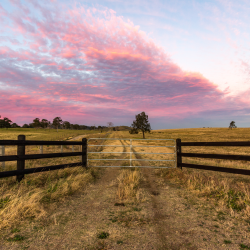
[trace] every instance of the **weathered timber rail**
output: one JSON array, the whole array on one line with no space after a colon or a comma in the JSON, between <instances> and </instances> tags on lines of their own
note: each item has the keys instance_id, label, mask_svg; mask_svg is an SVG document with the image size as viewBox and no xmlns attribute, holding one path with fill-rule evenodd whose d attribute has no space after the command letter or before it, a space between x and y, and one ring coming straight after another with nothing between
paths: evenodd
<instances>
[{"instance_id":1,"label":"weathered timber rail","mask_svg":"<svg viewBox=\"0 0 250 250\"><path fill-rule=\"evenodd\" d=\"M250 170L244 169L229 168L212 166L182 163L182 157L191 157L202 158L219 159L240 160L246 161L250 161L250 156L240 155L231 155L215 154L211 154L189 153L183 153L181 152L182 146L231 146L236 147L241 146L250 146L250 141L227 142L181 142L181 139L176 139L177 161L177 167L181 169L182 169L182 167L190 168L207 170L223 172L231 173L235 174L250 175Z\"/></svg>"},{"instance_id":2,"label":"weathered timber rail","mask_svg":"<svg viewBox=\"0 0 250 250\"><path fill-rule=\"evenodd\" d=\"M16 179L19 183L23 179L25 174L28 174L53 170L60 169L68 167L74 167L78 166L87 167L87 139L83 138L81 142L67 141L36 141L28 140L30 141L25 140L25 135L19 135L17 140L0 140L0 145L17 145L17 155L4 156L0 156L0 162L11 161L17 161L17 170L0 172L0 178L3 178L12 176L16 176ZM25 146L27 145L80 145L82 148L82 150L78 152L57 153L43 154L33 154L25 155ZM59 165L25 169L25 160L36 159L50 158L61 157L66 157L68 156L80 156L81 160L80 162L64 164Z\"/></svg>"}]
</instances>

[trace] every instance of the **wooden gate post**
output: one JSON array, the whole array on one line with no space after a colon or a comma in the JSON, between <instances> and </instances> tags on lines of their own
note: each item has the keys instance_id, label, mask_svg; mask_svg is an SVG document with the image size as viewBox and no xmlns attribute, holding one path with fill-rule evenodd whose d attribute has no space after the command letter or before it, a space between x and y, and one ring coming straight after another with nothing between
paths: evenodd
<instances>
[{"instance_id":1,"label":"wooden gate post","mask_svg":"<svg viewBox=\"0 0 250 250\"><path fill-rule=\"evenodd\" d=\"M1 148L0 152L0 156L5 156L5 147L3 144L1 147L0 145L0 150ZM5 162L2 162L2 169L5 170Z\"/></svg>"},{"instance_id":2,"label":"wooden gate post","mask_svg":"<svg viewBox=\"0 0 250 250\"><path fill-rule=\"evenodd\" d=\"M87 164L87 138L82 138L82 167L83 167L87 168L88 167Z\"/></svg>"},{"instance_id":3,"label":"wooden gate post","mask_svg":"<svg viewBox=\"0 0 250 250\"><path fill-rule=\"evenodd\" d=\"M17 148L17 156L24 156L25 154L25 145L18 145ZM24 170L25 168L25 160L17 160L17 170ZM16 180L19 182L24 178L24 174L21 174L16 176ZM24 140L25 142L25 135L19 135L18 138L18 140Z\"/></svg>"},{"instance_id":4,"label":"wooden gate post","mask_svg":"<svg viewBox=\"0 0 250 250\"><path fill-rule=\"evenodd\" d=\"M176 139L176 144L177 158L177 167L181 169L182 169L182 165L180 164L182 164L181 149L181 139Z\"/></svg>"}]
</instances>

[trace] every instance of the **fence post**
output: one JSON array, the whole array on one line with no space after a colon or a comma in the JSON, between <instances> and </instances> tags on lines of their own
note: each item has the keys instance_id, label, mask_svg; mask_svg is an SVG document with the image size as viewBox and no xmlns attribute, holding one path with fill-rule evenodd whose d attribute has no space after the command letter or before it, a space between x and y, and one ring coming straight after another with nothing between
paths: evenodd
<instances>
[{"instance_id":1,"label":"fence post","mask_svg":"<svg viewBox=\"0 0 250 250\"><path fill-rule=\"evenodd\" d=\"M87 165L87 138L82 138L82 167L87 167L85 168L89 167Z\"/></svg>"},{"instance_id":2,"label":"fence post","mask_svg":"<svg viewBox=\"0 0 250 250\"><path fill-rule=\"evenodd\" d=\"M181 169L182 169L181 163L182 164L181 149L181 139L176 139L176 145L177 159L177 167Z\"/></svg>"},{"instance_id":3,"label":"fence post","mask_svg":"<svg viewBox=\"0 0 250 250\"><path fill-rule=\"evenodd\" d=\"M25 154L25 145L18 145L17 148L17 156L24 156ZM25 160L17 160L17 170L24 170L25 168ZM16 176L16 180L19 182L24 178L24 174L21 174ZM18 140L24 140L25 142L25 135L19 135L18 138Z\"/></svg>"},{"instance_id":4,"label":"fence post","mask_svg":"<svg viewBox=\"0 0 250 250\"><path fill-rule=\"evenodd\" d=\"M72 152L74 152L74 145L72 145Z\"/></svg>"},{"instance_id":5,"label":"fence post","mask_svg":"<svg viewBox=\"0 0 250 250\"><path fill-rule=\"evenodd\" d=\"M63 145L61 145L61 153L63 153Z\"/></svg>"},{"instance_id":6,"label":"fence post","mask_svg":"<svg viewBox=\"0 0 250 250\"><path fill-rule=\"evenodd\" d=\"M5 146L3 145L2 144L0 152L0 156L4 156L5 154ZM4 171L5 167L5 162L2 162L2 168Z\"/></svg>"},{"instance_id":7,"label":"fence post","mask_svg":"<svg viewBox=\"0 0 250 250\"><path fill-rule=\"evenodd\" d=\"M40 154L43 154L43 145L40 145Z\"/></svg>"}]
</instances>

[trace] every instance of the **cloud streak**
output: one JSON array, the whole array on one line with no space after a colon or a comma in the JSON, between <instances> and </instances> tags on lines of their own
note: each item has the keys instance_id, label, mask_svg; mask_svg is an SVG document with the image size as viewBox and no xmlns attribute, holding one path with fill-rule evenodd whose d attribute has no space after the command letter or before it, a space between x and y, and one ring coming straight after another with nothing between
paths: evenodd
<instances>
[{"instance_id":1,"label":"cloud streak","mask_svg":"<svg viewBox=\"0 0 250 250\"><path fill-rule=\"evenodd\" d=\"M178 118L184 118L190 115L229 109L234 107L237 98L237 106L243 110L250 105L246 98L250 95L245 93L243 98L238 97L235 99L226 97L224 92L218 90L217 86L197 72L185 72L176 64L172 61L170 56L150 39L139 28L130 21L116 15L113 10L104 8L100 9L79 7L66 8L53 1L43 6L40 2L29 0L25 6L19 1L11 0L15 11L9 14L3 7L0 7L1 17L6 26L0 38L0 111L13 120L22 123L31 121L29 117L36 117L52 119L56 116L61 116L65 120L82 120L86 125L90 121L104 123L103 119L120 118L123 122L132 117L137 113L144 111L152 117L157 118L167 116Z\"/></svg>"}]
</instances>

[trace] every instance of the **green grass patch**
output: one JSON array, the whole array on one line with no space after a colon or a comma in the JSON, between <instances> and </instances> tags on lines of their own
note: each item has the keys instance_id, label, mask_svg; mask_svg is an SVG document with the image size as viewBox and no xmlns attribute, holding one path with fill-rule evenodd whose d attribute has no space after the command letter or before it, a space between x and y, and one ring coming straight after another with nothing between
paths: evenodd
<instances>
[{"instance_id":1,"label":"green grass patch","mask_svg":"<svg viewBox=\"0 0 250 250\"><path fill-rule=\"evenodd\" d=\"M105 239L109 237L107 236L111 235L107 232L102 232L98 234L97 237L97 238L101 239Z\"/></svg>"},{"instance_id":2,"label":"green grass patch","mask_svg":"<svg viewBox=\"0 0 250 250\"><path fill-rule=\"evenodd\" d=\"M10 200L10 198L9 197L5 197L5 198L0 199L0 208L3 208Z\"/></svg>"},{"instance_id":3,"label":"green grass patch","mask_svg":"<svg viewBox=\"0 0 250 250\"><path fill-rule=\"evenodd\" d=\"M24 240L24 237L20 235L16 235L12 238L8 238L7 241L12 242L20 241Z\"/></svg>"}]
</instances>

